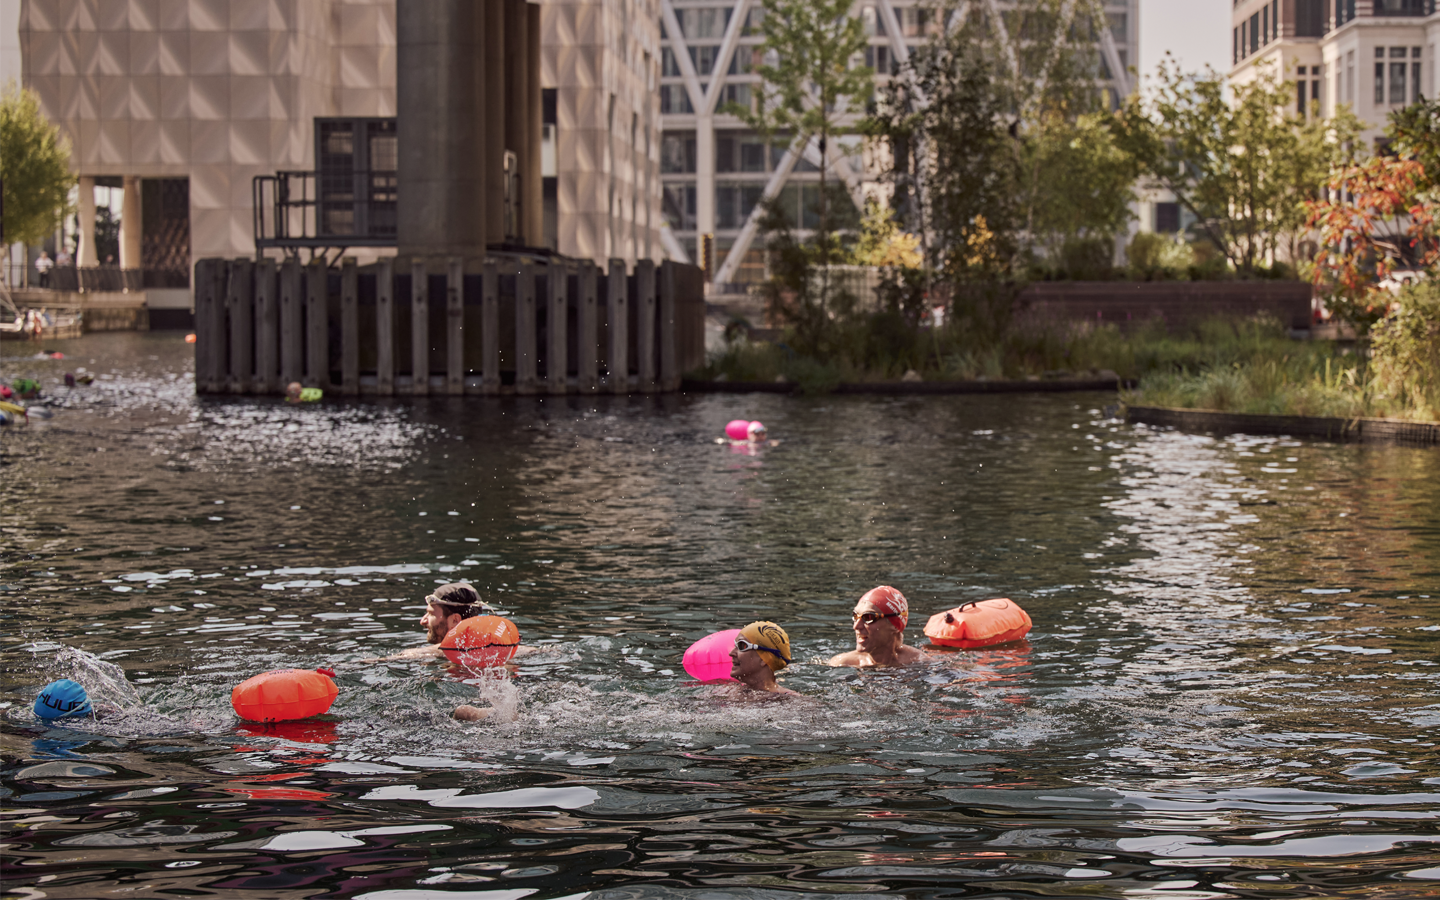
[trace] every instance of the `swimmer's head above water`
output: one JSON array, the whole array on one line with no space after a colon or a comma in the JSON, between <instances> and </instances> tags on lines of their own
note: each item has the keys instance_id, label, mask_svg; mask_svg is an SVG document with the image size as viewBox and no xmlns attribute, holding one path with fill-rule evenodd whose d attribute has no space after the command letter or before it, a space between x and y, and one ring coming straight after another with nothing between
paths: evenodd
<instances>
[{"instance_id":1,"label":"swimmer's head above water","mask_svg":"<svg viewBox=\"0 0 1440 900\"><path fill-rule=\"evenodd\" d=\"M767 438L767 430L763 423L756 421L751 421L747 428L747 436L749 441L754 442L764 442Z\"/></svg>"},{"instance_id":2,"label":"swimmer's head above water","mask_svg":"<svg viewBox=\"0 0 1440 900\"><path fill-rule=\"evenodd\" d=\"M482 601L474 587L467 583L452 583L441 586L426 598L426 611L420 622L426 633L427 643L439 645L454 627L467 618L495 612L492 606Z\"/></svg>"},{"instance_id":3,"label":"swimmer's head above water","mask_svg":"<svg viewBox=\"0 0 1440 900\"><path fill-rule=\"evenodd\" d=\"M767 692L788 692L775 682L775 674L789 665L792 659L790 642L787 634L780 626L768 621L757 621L740 630L730 654L732 661L731 677L752 689Z\"/></svg>"},{"instance_id":4,"label":"swimmer's head above water","mask_svg":"<svg viewBox=\"0 0 1440 900\"><path fill-rule=\"evenodd\" d=\"M918 660L924 655L920 650L905 645L903 632L908 622L908 602L900 591L890 586L879 586L865 593L857 603L852 614L852 629L856 639L856 650L838 655L830 660L830 665L864 667L904 665Z\"/></svg>"}]
</instances>

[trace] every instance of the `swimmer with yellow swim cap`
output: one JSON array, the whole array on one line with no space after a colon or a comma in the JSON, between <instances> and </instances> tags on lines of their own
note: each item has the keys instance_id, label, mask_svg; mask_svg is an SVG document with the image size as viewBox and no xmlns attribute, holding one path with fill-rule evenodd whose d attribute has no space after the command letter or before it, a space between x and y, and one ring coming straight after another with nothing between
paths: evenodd
<instances>
[{"instance_id":1,"label":"swimmer with yellow swim cap","mask_svg":"<svg viewBox=\"0 0 1440 900\"><path fill-rule=\"evenodd\" d=\"M891 586L879 586L864 594L857 603L852 614L852 629L856 638L856 650L834 656L829 662L831 666L872 667L888 667L910 665L921 661L926 656L922 650L904 644L903 632L908 620L908 602L901 592Z\"/></svg>"},{"instance_id":2,"label":"swimmer with yellow swim cap","mask_svg":"<svg viewBox=\"0 0 1440 900\"><path fill-rule=\"evenodd\" d=\"M730 653L732 664L731 676L751 690L784 695L794 695L798 693L780 686L775 681L775 673L788 666L791 661L791 648L788 636L780 626L768 621L758 621L742 628Z\"/></svg>"}]
</instances>

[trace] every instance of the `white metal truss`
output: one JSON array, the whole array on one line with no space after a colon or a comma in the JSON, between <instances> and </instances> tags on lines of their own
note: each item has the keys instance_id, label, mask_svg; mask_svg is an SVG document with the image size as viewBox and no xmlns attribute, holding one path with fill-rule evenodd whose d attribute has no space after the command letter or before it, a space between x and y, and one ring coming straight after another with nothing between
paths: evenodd
<instances>
[{"instance_id":1,"label":"white metal truss","mask_svg":"<svg viewBox=\"0 0 1440 900\"><path fill-rule=\"evenodd\" d=\"M660 8L667 39L693 112L696 138L696 232L714 231L715 213L715 120L729 72L751 11L760 0L735 0L706 83L702 84L686 35L682 32L674 0L661 0ZM731 283L759 232L763 204L780 195L801 157L820 167L819 148L811 135L798 135L767 180L762 193L762 200L750 213L713 278L716 283ZM955 28L974 3L982 4L1004 48L1012 71L1018 76L1020 67L1017 49L1001 15L1001 0L961 0L943 27ZM889 49L897 65L903 68L911 56L894 0L856 0L855 6L874 4L888 40ZM841 181L857 207L864 210L866 172L856 171L847 153L827 152L824 170ZM1100 49L1121 97L1130 94L1133 81L1120 62L1119 50L1107 22L1100 26ZM661 239L671 256L688 255L676 235L666 227ZM1073 15L1075 0L1065 0L1061 15L1068 21ZM1135 3L1127 4L1133 17Z\"/></svg>"}]
</instances>

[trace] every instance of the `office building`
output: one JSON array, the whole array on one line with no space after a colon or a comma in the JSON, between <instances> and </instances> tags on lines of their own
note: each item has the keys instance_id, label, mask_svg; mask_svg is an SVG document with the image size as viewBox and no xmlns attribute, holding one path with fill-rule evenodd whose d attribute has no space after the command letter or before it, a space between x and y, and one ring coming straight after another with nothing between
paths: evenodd
<instances>
[{"instance_id":1,"label":"office building","mask_svg":"<svg viewBox=\"0 0 1440 900\"><path fill-rule=\"evenodd\" d=\"M363 158L377 225L394 199L399 162L393 123L397 114L397 4L419 0L22 0L18 26L23 84L37 92L44 111L71 141L73 166L80 178L78 265L103 265L94 241L96 187L109 187L123 199L117 265L123 269L166 270L183 279L196 258L254 256L256 225L254 179L284 171L314 172L336 147L356 165ZM539 152L547 198L518 196L515 202L547 207L553 220L547 229L519 229L505 241L548 240L561 254L597 260L659 258L659 11L655 0L546 0L540 10L541 80L545 139ZM315 212L332 232L355 226L327 200Z\"/></svg>"},{"instance_id":2,"label":"office building","mask_svg":"<svg viewBox=\"0 0 1440 900\"><path fill-rule=\"evenodd\" d=\"M664 132L660 157L666 218L682 252L699 263L700 237L713 234L715 255L710 276L723 293L764 278L764 260L757 238L757 207L762 197L775 197L801 226L810 226L818 196L820 156L813 140L799 155L768 144L725 109L729 104L752 105L759 77L753 71L760 62L759 0L660 0L664 36L661 52L660 109ZM856 12L862 19L867 37L864 62L884 78L907 60L912 49L926 41L937 26L933 5L915 0L857 0ZM1104 0L1109 29L1101 29L1101 55L1114 97L1128 95L1131 81L1127 69L1138 60L1138 0ZM829 153L829 176L843 187L858 215L867 196L882 197L877 163L866 159L858 137L832 141L843 151ZM1002 17L1016 4L1011 0L985 0Z\"/></svg>"}]
</instances>

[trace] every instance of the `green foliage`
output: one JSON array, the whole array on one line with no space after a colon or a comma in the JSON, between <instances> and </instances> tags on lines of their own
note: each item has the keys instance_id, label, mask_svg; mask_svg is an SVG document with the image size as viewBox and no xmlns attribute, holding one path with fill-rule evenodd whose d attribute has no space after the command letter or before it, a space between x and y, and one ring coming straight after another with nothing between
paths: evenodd
<instances>
[{"instance_id":1,"label":"green foliage","mask_svg":"<svg viewBox=\"0 0 1440 900\"><path fill-rule=\"evenodd\" d=\"M54 232L68 210L68 195L76 180L69 170L69 147L57 128L51 125L42 114L36 95L11 83L0 96L0 177L3 181L4 223L5 241L35 244Z\"/></svg>"},{"instance_id":2,"label":"green foliage","mask_svg":"<svg viewBox=\"0 0 1440 900\"><path fill-rule=\"evenodd\" d=\"M1293 259L1307 216L1305 201L1317 198L1331 169L1351 154L1362 125L1344 106L1333 118L1301 120L1290 112L1294 95L1293 82L1283 82L1267 71L1248 83L1228 86L1212 69L1200 75L1185 74L1169 59L1158 68L1158 86L1149 99L1133 98L1123 114L1122 145L1139 160L1146 173L1196 216L1196 234L1209 241L1240 273L1252 273L1279 248L1288 248Z\"/></svg>"},{"instance_id":3,"label":"green foliage","mask_svg":"<svg viewBox=\"0 0 1440 900\"><path fill-rule=\"evenodd\" d=\"M1372 330L1373 359L1371 365L1374 389L1380 401L1394 416L1440 422L1440 287L1430 280L1410 284L1401 292L1392 315Z\"/></svg>"},{"instance_id":4,"label":"green foliage","mask_svg":"<svg viewBox=\"0 0 1440 900\"><path fill-rule=\"evenodd\" d=\"M1175 277L1175 273L1183 273L1196 262L1196 254L1189 244L1166 235L1149 232L1136 233L1127 249L1127 260L1133 268L1143 273L1157 273Z\"/></svg>"},{"instance_id":5,"label":"green foliage","mask_svg":"<svg viewBox=\"0 0 1440 900\"><path fill-rule=\"evenodd\" d=\"M1392 142L1392 150L1402 157L1416 160L1424 167L1424 177L1417 186L1420 190L1432 190L1440 184L1440 101L1430 100L1422 97L1415 103L1391 112L1386 131Z\"/></svg>"},{"instance_id":6,"label":"green foliage","mask_svg":"<svg viewBox=\"0 0 1440 900\"><path fill-rule=\"evenodd\" d=\"M1022 133L1020 143L1025 162L1028 191L1026 230L1038 247L1046 251L1052 260L1059 256L1068 270L1074 246L1081 242L1106 245L1104 268L1108 272L1116 235L1124 231L1132 217L1130 205L1135 198L1133 187L1141 172L1136 158L1122 147L1111 129L1115 118L1108 113L1089 113L1070 119L1060 111L1051 111L1033 128ZM1086 267L1094 268L1093 260L1086 260Z\"/></svg>"}]
</instances>

